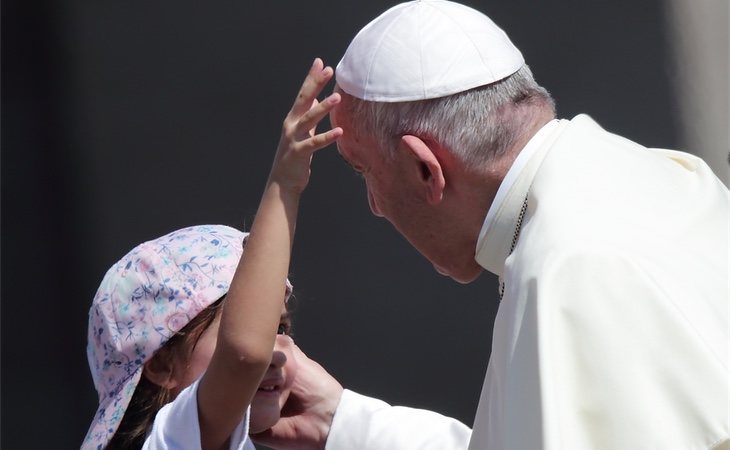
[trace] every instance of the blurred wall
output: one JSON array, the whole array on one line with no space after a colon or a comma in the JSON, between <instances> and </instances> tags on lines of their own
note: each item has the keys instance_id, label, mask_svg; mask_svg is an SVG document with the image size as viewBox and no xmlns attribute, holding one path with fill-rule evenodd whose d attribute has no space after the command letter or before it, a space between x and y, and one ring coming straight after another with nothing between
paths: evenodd
<instances>
[{"instance_id":1,"label":"blurred wall","mask_svg":"<svg viewBox=\"0 0 730 450\"><path fill-rule=\"evenodd\" d=\"M222 223L244 228L251 223L279 135L280 124L314 56L335 65L354 33L394 1L233 2L68 0L64 2L15 0L2 3L2 205L1 380L1 448L75 448L80 444L96 408L96 397L85 360L86 316L93 294L106 269L135 244L189 224ZM314 161L312 181L303 199L291 275L297 291L296 339L306 352L327 367L345 386L399 404L430 408L471 424L490 350L491 329L498 302L496 280L488 273L467 287L443 278L385 222L370 215L362 183L331 149L320 152ZM466 2L493 17L521 48L538 80L554 94L562 118L587 112L606 128L649 146L678 148L678 119L669 80L670 57L661 0L598 2L570 0L496 0Z\"/></svg>"},{"instance_id":2,"label":"blurred wall","mask_svg":"<svg viewBox=\"0 0 730 450\"><path fill-rule=\"evenodd\" d=\"M728 28L730 23L730 2L711 0L669 0L667 4L669 31L674 67L671 79L676 93L675 100L681 125L679 135L682 146L692 149L709 164L726 185L730 183L730 39Z\"/></svg>"}]
</instances>

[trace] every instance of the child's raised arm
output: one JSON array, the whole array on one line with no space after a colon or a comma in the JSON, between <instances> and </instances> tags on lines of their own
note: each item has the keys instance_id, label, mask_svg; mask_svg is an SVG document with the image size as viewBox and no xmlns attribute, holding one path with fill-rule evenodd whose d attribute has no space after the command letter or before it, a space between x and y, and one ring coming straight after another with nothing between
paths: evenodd
<instances>
[{"instance_id":1,"label":"child's raised arm","mask_svg":"<svg viewBox=\"0 0 730 450\"><path fill-rule=\"evenodd\" d=\"M262 377L270 363L285 294L285 283L288 272L298 207L300 197L309 180L311 158L315 151L334 142L343 133L339 127L320 134L314 134L314 128L341 99L336 92L319 104L315 99L333 75L332 67L324 67L320 59L316 58L283 125L282 134L270 174L241 260L239 264L223 307L216 348L198 391L198 409L202 449L219 449L225 444L253 399Z\"/></svg>"}]
</instances>

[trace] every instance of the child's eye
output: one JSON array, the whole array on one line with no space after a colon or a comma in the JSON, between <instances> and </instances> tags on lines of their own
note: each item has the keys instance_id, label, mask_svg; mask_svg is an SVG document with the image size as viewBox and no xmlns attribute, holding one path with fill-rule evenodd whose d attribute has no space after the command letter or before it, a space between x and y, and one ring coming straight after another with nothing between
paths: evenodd
<instances>
[{"instance_id":1,"label":"child's eye","mask_svg":"<svg viewBox=\"0 0 730 450\"><path fill-rule=\"evenodd\" d=\"M277 330L277 334L288 335L290 335L289 334L291 330L291 325L292 324L284 322L280 323Z\"/></svg>"}]
</instances>

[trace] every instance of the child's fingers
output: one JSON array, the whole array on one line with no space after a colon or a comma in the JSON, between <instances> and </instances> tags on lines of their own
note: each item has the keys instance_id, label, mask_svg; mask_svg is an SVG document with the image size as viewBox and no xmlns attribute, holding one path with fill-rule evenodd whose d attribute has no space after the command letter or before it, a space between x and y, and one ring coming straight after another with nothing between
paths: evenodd
<instances>
[{"instance_id":1,"label":"child's fingers","mask_svg":"<svg viewBox=\"0 0 730 450\"><path fill-rule=\"evenodd\" d=\"M291 115L297 117L306 112L311 106L313 101L335 73L331 67L323 67L323 63L320 58L316 58L310 70L303 83L291 109Z\"/></svg>"},{"instance_id":2,"label":"child's fingers","mask_svg":"<svg viewBox=\"0 0 730 450\"><path fill-rule=\"evenodd\" d=\"M323 133L317 134L297 144L299 148L298 150L307 153L312 153L333 143L343 134L342 128L338 127Z\"/></svg>"},{"instance_id":3,"label":"child's fingers","mask_svg":"<svg viewBox=\"0 0 730 450\"><path fill-rule=\"evenodd\" d=\"M315 99L315 105L300 117L296 124L295 133L299 135L306 133L314 129L321 120L340 102L341 98L340 94L334 93L321 102L317 103Z\"/></svg>"}]
</instances>

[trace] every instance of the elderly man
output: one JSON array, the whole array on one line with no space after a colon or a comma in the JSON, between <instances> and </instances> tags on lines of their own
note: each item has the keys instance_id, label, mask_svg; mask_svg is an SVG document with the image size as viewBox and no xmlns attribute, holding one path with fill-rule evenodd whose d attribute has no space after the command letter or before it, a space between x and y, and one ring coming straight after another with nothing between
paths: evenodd
<instances>
[{"instance_id":1,"label":"elderly man","mask_svg":"<svg viewBox=\"0 0 730 450\"><path fill-rule=\"evenodd\" d=\"M371 22L355 37L335 72L342 103L331 114L332 123L345 131L337 146L344 159L365 178L371 211L387 220L434 265L435 270L465 284L475 279L484 268L500 277L501 303L494 326L492 351L471 436L464 427L437 427L448 419L427 412L397 408L346 391L336 409L327 441L327 449L355 448L528 449L730 449L729 390L729 254L730 216L728 191L703 161L686 153L648 148L606 131L584 114L567 121L556 119L553 100L535 81L520 52L490 19L469 7L442 0L423 0L399 4Z\"/></svg>"}]
</instances>

